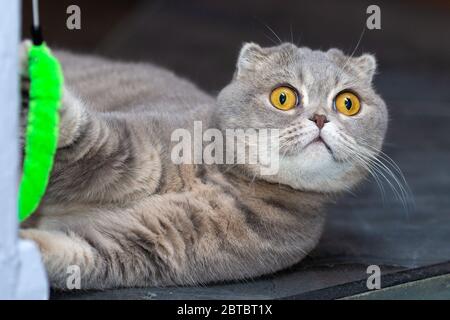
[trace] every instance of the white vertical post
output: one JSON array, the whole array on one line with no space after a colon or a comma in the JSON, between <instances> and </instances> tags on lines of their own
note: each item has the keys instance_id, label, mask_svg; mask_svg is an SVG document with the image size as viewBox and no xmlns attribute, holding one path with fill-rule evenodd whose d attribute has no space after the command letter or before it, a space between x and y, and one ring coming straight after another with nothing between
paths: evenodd
<instances>
[{"instance_id":1,"label":"white vertical post","mask_svg":"<svg viewBox=\"0 0 450 320\"><path fill-rule=\"evenodd\" d=\"M28 241L19 241L18 236L17 194L19 178L19 141L18 136L19 118L19 48L20 12L21 1L13 0L0 0L0 138L0 299L48 299L48 285L39 255L35 245Z\"/></svg>"}]
</instances>

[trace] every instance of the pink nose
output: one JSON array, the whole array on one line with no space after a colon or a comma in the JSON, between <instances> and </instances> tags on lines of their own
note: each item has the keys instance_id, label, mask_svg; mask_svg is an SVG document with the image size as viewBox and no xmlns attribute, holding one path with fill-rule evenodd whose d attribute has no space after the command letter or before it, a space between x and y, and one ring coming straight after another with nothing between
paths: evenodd
<instances>
[{"instance_id":1,"label":"pink nose","mask_svg":"<svg viewBox=\"0 0 450 320\"><path fill-rule=\"evenodd\" d=\"M324 115L320 115L316 114L311 118L309 119L314 122L315 122L318 128L321 129L324 127L325 123L328 123L327 117Z\"/></svg>"}]
</instances>

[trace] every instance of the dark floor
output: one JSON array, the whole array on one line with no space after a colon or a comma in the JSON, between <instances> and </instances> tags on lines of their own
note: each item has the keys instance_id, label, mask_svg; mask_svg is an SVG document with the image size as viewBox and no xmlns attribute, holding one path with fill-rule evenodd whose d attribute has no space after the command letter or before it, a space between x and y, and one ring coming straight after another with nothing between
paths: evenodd
<instances>
[{"instance_id":1,"label":"dark floor","mask_svg":"<svg viewBox=\"0 0 450 320\"><path fill-rule=\"evenodd\" d=\"M382 24L382 30L372 31L366 30L355 54L368 51L376 54L380 64L376 85L389 106L391 118L385 152L394 159L402 170L412 191L415 206L408 211L393 196L387 184L384 200L375 183L371 180L353 195L347 196L330 209L328 224L321 243L308 259L290 270L262 279L235 284L224 284L198 288L139 289L94 293L55 294L53 298L137 298L141 299L250 298L279 298L301 294L365 279L367 266L373 264L381 265L383 274L450 261L450 129L448 123L450 116L450 1L431 1L380 1ZM199 1L69 1L79 4L82 10L82 31L64 30L65 8L70 2L42 0L47 37L51 45L72 48L78 51L93 52L119 59L153 61L168 67L198 83L203 88L215 94L231 78L238 49L243 41L253 41L268 45L277 41L275 33L282 39L317 48L339 47L349 53L354 50L364 26L368 2L354 0L334 2L330 0L300 1L229 1L225 2Z\"/></svg>"}]
</instances>

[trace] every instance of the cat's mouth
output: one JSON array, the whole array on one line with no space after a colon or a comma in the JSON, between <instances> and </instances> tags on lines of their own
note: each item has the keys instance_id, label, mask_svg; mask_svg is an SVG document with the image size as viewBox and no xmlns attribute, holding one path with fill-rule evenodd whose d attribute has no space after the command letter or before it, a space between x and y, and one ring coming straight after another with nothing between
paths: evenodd
<instances>
[{"instance_id":1,"label":"cat's mouth","mask_svg":"<svg viewBox=\"0 0 450 320\"><path fill-rule=\"evenodd\" d=\"M318 136L305 146L305 148L316 144L320 144L324 145L328 152L330 152L333 156L333 152L330 146L325 142L323 138L320 135Z\"/></svg>"}]
</instances>

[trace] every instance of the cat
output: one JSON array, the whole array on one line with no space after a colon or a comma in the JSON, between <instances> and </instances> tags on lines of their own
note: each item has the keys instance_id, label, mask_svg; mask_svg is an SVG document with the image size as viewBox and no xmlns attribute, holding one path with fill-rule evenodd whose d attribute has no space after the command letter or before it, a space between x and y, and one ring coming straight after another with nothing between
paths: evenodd
<instances>
[{"instance_id":1,"label":"cat","mask_svg":"<svg viewBox=\"0 0 450 320\"><path fill-rule=\"evenodd\" d=\"M53 288L66 290L67 267L75 265L80 268L82 289L101 289L125 287L194 285L253 278L280 270L298 263L315 247L321 235L325 219L325 208L336 196L353 188L370 172L366 161L380 152L387 129L388 113L385 103L375 91L372 82L377 66L374 55L346 56L341 50L317 51L287 43L272 47L262 47L254 43L245 43L241 49L233 79L215 98L171 72L150 64L117 62L63 51L54 51L61 63L65 76L64 94L60 114L60 134L54 168L44 200L36 213L21 226L20 237L36 241ZM179 128L192 129L195 121L201 121L204 127L221 130L243 128L275 128L279 130L279 170L273 175L262 175L258 165L176 164L171 160L172 133ZM22 45L22 70L26 79L28 41Z\"/></svg>"}]
</instances>

